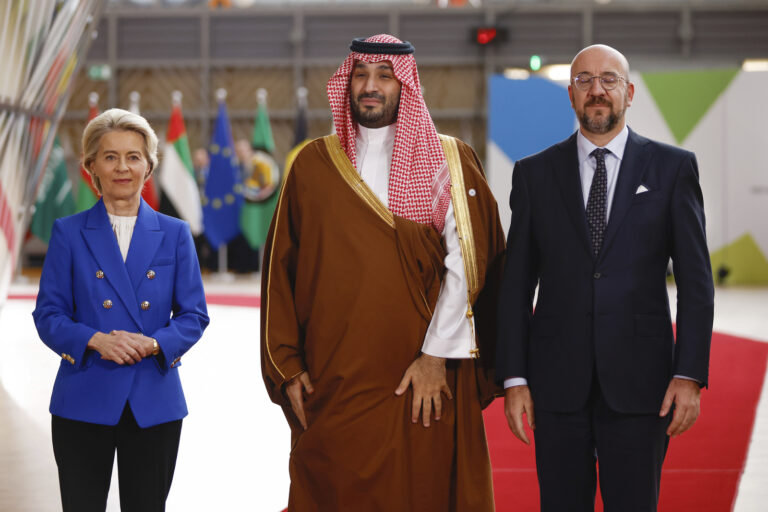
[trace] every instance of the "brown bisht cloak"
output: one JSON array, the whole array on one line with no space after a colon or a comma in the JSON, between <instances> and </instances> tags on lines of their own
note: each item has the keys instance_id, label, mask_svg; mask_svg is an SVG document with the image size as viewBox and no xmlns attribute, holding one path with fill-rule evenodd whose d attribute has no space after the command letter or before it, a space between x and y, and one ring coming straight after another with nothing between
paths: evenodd
<instances>
[{"instance_id":1,"label":"brown bisht cloak","mask_svg":"<svg viewBox=\"0 0 768 512\"><path fill-rule=\"evenodd\" d=\"M394 216L362 180L333 135L313 141L301 151L286 178L264 250L261 315L261 353L263 377L272 401L281 405L292 430L289 512L345 511L407 511L434 512L494 510L491 471L481 411L500 391L493 383L496 298L505 244L495 202L472 148L447 136L442 138L452 170L453 201L470 289L468 300L475 319L480 358L447 361L447 380L455 399L443 399L443 417L428 428L411 422L411 392L399 397L393 394L409 365L418 357L441 285L445 253L440 235L432 227ZM303 431L283 391L284 384L306 369L316 390L305 402L308 429Z\"/></svg>"}]
</instances>

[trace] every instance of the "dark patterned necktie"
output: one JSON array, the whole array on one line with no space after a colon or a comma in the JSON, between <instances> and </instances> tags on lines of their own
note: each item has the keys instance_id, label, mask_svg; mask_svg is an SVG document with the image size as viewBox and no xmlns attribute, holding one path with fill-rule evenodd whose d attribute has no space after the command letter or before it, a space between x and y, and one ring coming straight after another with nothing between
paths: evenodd
<instances>
[{"instance_id":1,"label":"dark patterned necktie","mask_svg":"<svg viewBox=\"0 0 768 512\"><path fill-rule=\"evenodd\" d=\"M589 155L595 157L596 163L596 168L590 188L586 209L586 215L590 231L590 237L594 256L597 257L601 249L606 223L607 183L607 174L605 162L605 154L610 152L606 149L602 148L597 148Z\"/></svg>"}]
</instances>

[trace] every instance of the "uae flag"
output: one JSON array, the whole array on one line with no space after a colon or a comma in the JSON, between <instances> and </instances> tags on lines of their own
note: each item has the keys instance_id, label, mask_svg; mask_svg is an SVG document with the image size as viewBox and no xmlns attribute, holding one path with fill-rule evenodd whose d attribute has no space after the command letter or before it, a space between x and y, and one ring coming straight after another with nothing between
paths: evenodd
<instances>
[{"instance_id":1,"label":"uae flag","mask_svg":"<svg viewBox=\"0 0 768 512\"><path fill-rule=\"evenodd\" d=\"M180 218L188 222L193 236L202 233L202 212L200 196L196 181L185 127L181 110L181 95L180 91L174 91L172 98L173 103L162 164L159 170L158 178L164 194L171 202Z\"/></svg>"},{"instance_id":2,"label":"uae flag","mask_svg":"<svg viewBox=\"0 0 768 512\"><path fill-rule=\"evenodd\" d=\"M76 201L76 212L80 212L90 208L97 202L99 195L93 183L90 175L81 164L80 171L80 178L78 186L78 191ZM89 94L89 110L88 123L99 114L97 103L99 97L97 93L93 92Z\"/></svg>"}]
</instances>

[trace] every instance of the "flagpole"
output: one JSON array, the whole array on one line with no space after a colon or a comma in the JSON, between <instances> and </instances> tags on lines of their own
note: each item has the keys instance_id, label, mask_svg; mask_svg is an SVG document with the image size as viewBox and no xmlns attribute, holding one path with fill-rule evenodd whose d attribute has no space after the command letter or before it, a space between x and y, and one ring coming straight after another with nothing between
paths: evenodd
<instances>
[{"instance_id":1,"label":"flagpole","mask_svg":"<svg viewBox=\"0 0 768 512\"><path fill-rule=\"evenodd\" d=\"M220 275L220 277L224 277L220 274L229 275L228 272L227 260L228 255L227 244L221 244L218 248L218 272Z\"/></svg>"},{"instance_id":2,"label":"flagpole","mask_svg":"<svg viewBox=\"0 0 768 512\"><path fill-rule=\"evenodd\" d=\"M140 115L140 100L141 96L139 92L134 90L129 95L130 106L129 107L129 111L135 114Z\"/></svg>"}]
</instances>

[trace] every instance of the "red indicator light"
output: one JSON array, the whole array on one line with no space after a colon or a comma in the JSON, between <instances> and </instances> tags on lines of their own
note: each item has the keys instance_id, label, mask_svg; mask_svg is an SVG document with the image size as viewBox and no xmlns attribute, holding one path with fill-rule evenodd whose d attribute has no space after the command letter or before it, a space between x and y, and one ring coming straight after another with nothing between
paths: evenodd
<instances>
[{"instance_id":1,"label":"red indicator light","mask_svg":"<svg viewBox=\"0 0 768 512\"><path fill-rule=\"evenodd\" d=\"M497 28L479 28L476 32L476 40L478 44L484 45L488 44L494 40L497 36Z\"/></svg>"}]
</instances>

